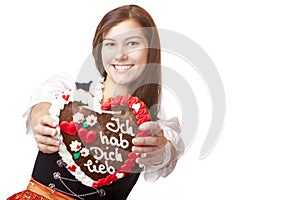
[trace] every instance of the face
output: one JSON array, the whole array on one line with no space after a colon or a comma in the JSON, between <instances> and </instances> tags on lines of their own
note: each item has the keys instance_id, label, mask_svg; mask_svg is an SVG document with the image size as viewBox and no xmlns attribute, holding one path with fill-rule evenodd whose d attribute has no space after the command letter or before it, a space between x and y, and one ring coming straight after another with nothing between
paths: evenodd
<instances>
[{"instance_id":1,"label":"face","mask_svg":"<svg viewBox=\"0 0 300 200\"><path fill-rule=\"evenodd\" d=\"M111 81L117 84L129 85L137 79L142 73L145 69L147 63L148 51L148 46L147 41L143 33L142 28L136 21L132 20L127 20L122 22L111 28L108 32L104 33L103 38L102 57L102 61L107 74L106 80Z\"/></svg>"}]
</instances>

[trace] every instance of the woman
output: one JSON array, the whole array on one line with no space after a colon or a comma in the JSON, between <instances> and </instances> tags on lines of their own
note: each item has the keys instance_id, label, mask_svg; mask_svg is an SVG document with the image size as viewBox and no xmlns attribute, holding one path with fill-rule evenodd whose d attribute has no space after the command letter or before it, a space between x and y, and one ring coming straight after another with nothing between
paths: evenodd
<instances>
[{"instance_id":1,"label":"woman","mask_svg":"<svg viewBox=\"0 0 300 200\"><path fill-rule=\"evenodd\" d=\"M180 130L178 122L174 119L163 123L158 121L159 108L161 92L161 57L159 37L154 21L146 11L137 5L130 5L117 8L107 13L97 27L93 42L93 54L96 66L103 78L100 84L105 89L95 92L101 102L105 102L108 98L129 93L140 98L150 108L152 121L141 124L139 130L150 130L151 136L134 139L132 151L142 156L135 161L145 166L144 177L148 180L155 180L161 176L167 176L174 169L176 162L183 150L183 144L178 134ZM59 75L51 79L39 88L32 101L34 105L26 114L30 114L28 118L32 126L39 151L33 171L31 180L27 190L14 195L8 199L21 199L25 197L32 199L39 199L43 196L47 199L126 199L139 177L139 173L133 173L107 186L96 188L87 187L75 179L67 170L57 152L60 142L55 136L58 134L56 130L57 122L49 116L48 111L51 105L51 100L56 92L60 92L72 87L73 79ZM39 95L41 92L48 95L44 96Z\"/></svg>"}]
</instances>

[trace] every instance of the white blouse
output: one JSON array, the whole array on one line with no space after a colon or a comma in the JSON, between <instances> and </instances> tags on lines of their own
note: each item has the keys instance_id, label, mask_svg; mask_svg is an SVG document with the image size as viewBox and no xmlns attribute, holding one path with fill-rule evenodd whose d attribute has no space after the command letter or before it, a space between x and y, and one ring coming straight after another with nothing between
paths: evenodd
<instances>
[{"instance_id":1,"label":"white blouse","mask_svg":"<svg viewBox=\"0 0 300 200\"><path fill-rule=\"evenodd\" d=\"M181 131L179 122L177 117L173 117L169 119L160 119L158 122L161 128L164 132L164 136L169 140L165 148L166 152L166 156L164 162L159 165L149 165L145 166L144 175L144 179L149 182L155 182L160 176L165 177L169 175L174 169L178 159L183 154L184 148L184 144L180 136ZM75 82L73 78L70 74L64 73L59 74L55 74L46 81L37 87L37 88L32 95L27 109L23 116L26 122L26 127L27 133L33 134L30 118L30 113L33 106L39 103L43 102L47 102L51 103L55 98L56 95L62 92L71 88L75 88ZM103 86L99 80L94 91L98 91L96 95L100 100L102 97L102 90ZM174 161L169 162L171 158L171 145L176 149ZM90 91L92 94L93 92L91 89ZM169 165L165 164L169 163Z\"/></svg>"}]
</instances>

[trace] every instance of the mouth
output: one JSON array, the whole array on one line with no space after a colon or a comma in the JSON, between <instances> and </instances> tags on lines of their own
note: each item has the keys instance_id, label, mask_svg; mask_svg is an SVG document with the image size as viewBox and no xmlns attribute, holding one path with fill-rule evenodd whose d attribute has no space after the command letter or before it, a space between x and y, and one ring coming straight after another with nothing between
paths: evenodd
<instances>
[{"instance_id":1,"label":"mouth","mask_svg":"<svg viewBox=\"0 0 300 200\"><path fill-rule=\"evenodd\" d=\"M132 64L112 64L112 65L116 71L122 73L127 71L135 65Z\"/></svg>"}]
</instances>

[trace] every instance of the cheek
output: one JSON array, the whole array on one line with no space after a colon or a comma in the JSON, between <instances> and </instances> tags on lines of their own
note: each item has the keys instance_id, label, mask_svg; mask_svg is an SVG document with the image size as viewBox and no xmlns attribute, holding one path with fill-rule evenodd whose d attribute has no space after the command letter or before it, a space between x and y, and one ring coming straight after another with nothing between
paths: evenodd
<instances>
[{"instance_id":1,"label":"cheek","mask_svg":"<svg viewBox=\"0 0 300 200\"><path fill-rule=\"evenodd\" d=\"M132 52L131 57L135 59L136 60L138 65L145 65L147 64L148 54L148 50L146 49L142 49L144 50L135 51L137 52Z\"/></svg>"},{"instance_id":2,"label":"cheek","mask_svg":"<svg viewBox=\"0 0 300 200\"><path fill-rule=\"evenodd\" d=\"M102 51L102 61L105 68L108 64L110 64L113 59L114 59L114 52L106 51Z\"/></svg>"}]
</instances>

